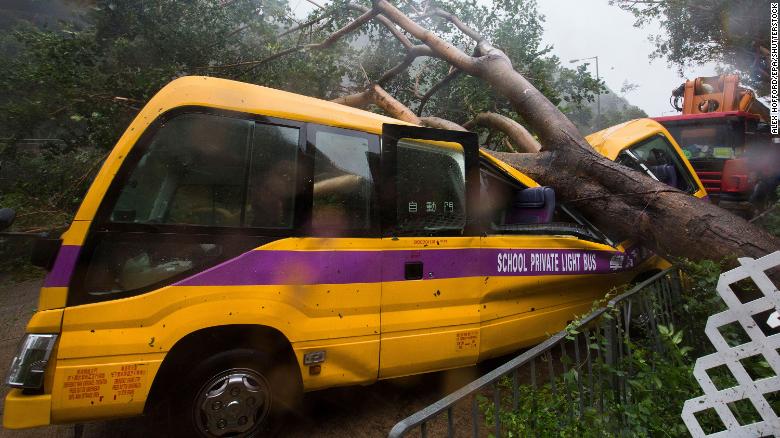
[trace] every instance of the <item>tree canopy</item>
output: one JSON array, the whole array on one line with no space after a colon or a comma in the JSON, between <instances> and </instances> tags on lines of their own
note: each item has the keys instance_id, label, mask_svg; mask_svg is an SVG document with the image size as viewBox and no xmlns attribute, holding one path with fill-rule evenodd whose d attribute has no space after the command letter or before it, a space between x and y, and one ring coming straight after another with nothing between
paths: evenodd
<instances>
[{"instance_id":1,"label":"tree canopy","mask_svg":"<svg viewBox=\"0 0 780 438\"><path fill-rule=\"evenodd\" d=\"M287 48L317 43L351 19L349 15L316 10L305 21L294 16L285 0L175 1L138 2L126 0L99 0L87 7L81 6L79 18L49 27L21 21L0 40L0 50L6 57L0 69L0 87L3 97L0 103L0 135L4 138L57 137L72 147L110 148L139 108L166 83L181 75L201 74L245 81L329 99L363 88L405 57L398 43L384 26L372 24L335 43L317 50L293 50L277 61L271 56ZM562 67L558 58L541 42L543 18L537 11L535 0L506 0L487 6L461 0L447 3L448 7L501 47L538 89L554 102L573 109L590 100L604 87L582 67L574 70ZM481 111L499 112L516 118L506 99L490 91L469 75L459 75L419 109L422 115L433 114L463 123ZM383 85L390 94L416 110L415 101L450 72L448 64L437 59L424 59ZM474 44L439 21L436 30L470 52ZM340 7L337 1L330 10Z\"/></svg>"},{"instance_id":2,"label":"tree canopy","mask_svg":"<svg viewBox=\"0 0 780 438\"><path fill-rule=\"evenodd\" d=\"M755 87L760 95L767 95L769 86L770 0L657 0L651 1L611 0L612 4L630 12L636 17L635 26L641 27L657 21L662 31L651 38L656 47L654 57L664 58L681 69L686 66L718 61L730 70L741 74L746 83Z\"/></svg>"}]
</instances>

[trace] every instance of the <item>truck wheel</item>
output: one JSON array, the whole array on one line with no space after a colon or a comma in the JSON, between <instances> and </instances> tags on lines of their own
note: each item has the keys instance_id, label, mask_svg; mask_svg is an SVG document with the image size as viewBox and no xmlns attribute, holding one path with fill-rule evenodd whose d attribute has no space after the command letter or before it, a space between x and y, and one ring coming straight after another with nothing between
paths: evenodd
<instances>
[{"instance_id":1,"label":"truck wheel","mask_svg":"<svg viewBox=\"0 0 780 438\"><path fill-rule=\"evenodd\" d=\"M274 364L270 354L252 349L240 348L216 354L198 364L189 372L175 391L170 408L169 436L216 438L227 437L251 437L272 436L278 434L278 428L283 417L293 409L296 401L300 396L300 379L292 374L292 368L286 365Z\"/></svg>"}]
</instances>

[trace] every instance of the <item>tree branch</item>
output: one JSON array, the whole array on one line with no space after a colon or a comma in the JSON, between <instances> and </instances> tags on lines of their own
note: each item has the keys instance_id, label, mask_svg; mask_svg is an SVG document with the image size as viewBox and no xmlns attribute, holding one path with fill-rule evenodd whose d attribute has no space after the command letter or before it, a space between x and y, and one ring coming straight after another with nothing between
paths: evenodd
<instances>
[{"instance_id":1,"label":"tree branch","mask_svg":"<svg viewBox=\"0 0 780 438\"><path fill-rule=\"evenodd\" d=\"M429 16L437 16L450 22L458 28L463 33L473 40L478 43L486 39L483 36L460 20L457 16L440 8L436 7L427 10L424 15Z\"/></svg>"},{"instance_id":2,"label":"tree branch","mask_svg":"<svg viewBox=\"0 0 780 438\"><path fill-rule=\"evenodd\" d=\"M326 8L318 3L312 0L305 0L320 9L323 10L327 9Z\"/></svg>"},{"instance_id":3,"label":"tree branch","mask_svg":"<svg viewBox=\"0 0 780 438\"><path fill-rule=\"evenodd\" d=\"M354 20L330 35L330 36L320 43L315 44L311 44L304 46L308 49L319 49L328 48L340 39L358 28L379 14L378 10L370 9Z\"/></svg>"},{"instance_id":4,"label":"tree branch","mask_svg":"<svg viewBox=\"0 0 780 438\"><path fill-rule=\"evenodd\" d=\"M520 152L535 153L541 151L541 146L538 142L526 129L523 125L510 118L500 114L487 112L483 112L478 114L470 121L463 125L466 129L470 129L477 125L500 131L507 135L511 142L515 147L513 152L519 151Z\"/></svg>"},{"instance_id":5,"label":"tree branch","mask_svg":"<svg viewBox=\"0 0 780 438\"><path fill-rule=\"evenodd\" d=\"M294 26L278 34L276 37L280 38L287 35L297 31L303 28L308 27L319 22L328 17L332 16L336 11L335 9L321 15L321 16L315 18L296 26Z\"/></svg>"},{"instance_id":6,"label":"tree branch","mask_svg":"<svg viewBox=\"0 0 780 438\"><path fill-rule=\"evenodd\" d=\"M423 109L432 96L448 83L461 74L461 70L455 69L451 69L449 73L442 79L431 87L421 98L420 103L417 110L417 115L421 117Z\"/></svg>"},{"instance_id":7,"label":"tree branch","mask_svg":"<svg viewBox=\"0 0 780 438\"><path fill-rule=\"evenodd\" d=\"M244 66L252 66L252 68L247 70L244 74L263 64L279 58L288 54L302 50L323 49L328 48L334 44L343 37L357 29L376 16L380 12L374 9L362 8L367 10L363 14L328 36L326 39L318 43L300 44L275 53L263 59L236 63L213 66L203 66L198 69L209 69L207 70L234 68ZM299 28L305 26L304 22Z\"/></svg>"},{"instance_id":8,"label":"tree branch","mask_svg":"<svg viewBox=\"0 0 780 438\"><path fill-rule=\"evenodd\" d=\"M427 127L443 129L458 131L467 131L467 129L460 125L452 121L437 117L421 117L420 120L422 125Z\"/></svg>"},{"instance_id":9,"label":"tree branch","mask_svg":"<svg viewBox=\"0 0 780 438\"><path fill-rule=\"evenodd\" d=\"M492 46L489 42L467 26L461 23L468 35L476 38L479 57L470 56L448 42L440 38L432 32L420 26L385 0L373 0L375 8L407 32L427 45L444 60L448 62L454 67L486 81L499 93L507 97L517 112L521 114L538 135L546 148L555 148L575 144L595 156L596 153L584 139L575 126L540 92L525 78L513 68L510 60L502 51Z\"/></svg>"},{"instance_id":10,"label":"tree branch","mask_svg":"<svg viewBox=\"0 0 780 438\"><path fill-rule=\"evenodd\" d=\"M408 49L407 54L403 60L397 65L383 74L381 78L376 81L376 83L383 86L393 78L403 71L407 69L416 58L423 56L436 56L429 47L424 45L415 45Z\"/></svg>"},{"instance_id":11,"label":"tree branch","mask_svg":"<svg viewBox=\"0 0 780 438\"><path fill-rule=\"evenodd\" d=\"M466 54L459 49L413 21L399 10L385 0L374 0L374 8L380 12L391 21L396 24L429 47L443 59L456 67L468 72L475 71L477 64L474 58Z\"/></svg>"},{"instance_id":12,"label":"tree branch","mask_svg":"<svg viewBox=\"0 0 780 438\"><path fill-rule=\"evenodd\" d=\"M422 124L421 120L407 107L387 93L382 87L377 84L371 84L365 91L331 100L333 102L353 107L364 107L372 103L384 110L387 114L394 118L418 125Z\"/></svg>"},{"instance_id":13,"label":"tree branch","mask_svg":"<svg viewBox=\"0 0 780 438\"><path fill-rule=\"evenodd\" d=\"M396 25L391 21L385 17L381 15L377 15L375 18L391 32L394 36L407 50L413 47L414 45L404 33L400 31ZM361 5L352 4L348 4L346 7L349 9L365 13L371 9Z\"/></svg>"}]
</instances>

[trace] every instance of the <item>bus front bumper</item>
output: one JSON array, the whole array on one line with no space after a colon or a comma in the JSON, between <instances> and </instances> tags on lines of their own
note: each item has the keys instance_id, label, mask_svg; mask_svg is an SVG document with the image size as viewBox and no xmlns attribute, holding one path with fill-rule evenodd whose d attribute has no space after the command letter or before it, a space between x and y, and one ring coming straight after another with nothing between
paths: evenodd
<instances>
[{"instance_id":1,"label":"bus front bumper","mask_svg":"<svg viewBox=\"0 0 780 438\"><path fill-rule=\"evenodd\" d=\"M22 429L49 425L51 420L51 394L29 395L23 394L21 390L14 388L6 395L3 416L3 428L8 429Z\"/></svg>"}]
</instances>

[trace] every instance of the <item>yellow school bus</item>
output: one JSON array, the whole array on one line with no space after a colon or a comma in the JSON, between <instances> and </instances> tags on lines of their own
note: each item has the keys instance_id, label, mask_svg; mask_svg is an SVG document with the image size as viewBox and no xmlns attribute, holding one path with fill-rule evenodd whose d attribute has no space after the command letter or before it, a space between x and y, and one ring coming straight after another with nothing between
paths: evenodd
<instances>
[{"instance_id":1,"label":"yellow school bus","mask_svg":"<svg viewBox=\"0 0 780 438\"><path fill-rule=\"evenodd\" d=\"M667 130L659 123L652 119L645 118L633 120L613 126L586 136L586 140L600 153L610 159L618 162L640 172L645 173L652 178L699 198L707 198L707 192L690 163L677 143Z\"/></svg>"},{"instance_id":2,"label":"yellow school bus","mask_svg":"<svg viewBox=\"0 0 780 438\"><path fill-rule=\"evenodd\" d=\"M11 429L145 414L162 418L166 434L193 437L254 436L269 430L282 412L291 408L302 392L465 366L535 343L587 310L606 291L657 268L658 260L640 249L617 246L574 211L555 202L554 192L478 149L476 134L417 127L372 113L282 91L215 78L187 77L173 81L152 98L122 135L91 186L69 229L53 245L50 270L9 374L3 424Z\"/></svg>"}]
</instances>

